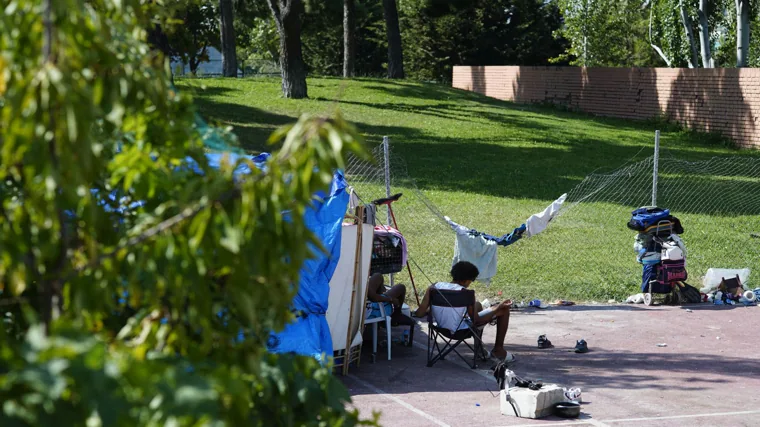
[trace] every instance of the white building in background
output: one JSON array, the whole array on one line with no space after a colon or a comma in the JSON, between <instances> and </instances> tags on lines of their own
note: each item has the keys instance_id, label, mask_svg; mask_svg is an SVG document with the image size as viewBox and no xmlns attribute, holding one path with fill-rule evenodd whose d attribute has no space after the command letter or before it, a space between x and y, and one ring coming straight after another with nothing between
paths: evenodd
<instances>
[{"instance_id":1,"label":"white building in background","mask_svg":"<svg viewBox=\"0 0 760 427\"><path fill-rule=\"evenodd\" d=\"M238 77L244 77L244 73L241 66L245 66L245 75L276 76L280 74L279 65L271 60L261 59L249 59L246 61L241 61L238 57ZM222 63L222 53L213 47L208 47L207 52L209 60L200 63L195 74L199 77L206 76L222 76L223 72ZM191 73L189 64L184 63L173 58L170 63L171 69L175 76L189 76Z\"/></svg>"},{"instance_id":2,"label":"white building in background","mask_svg":"<svg viewBox=\"0 0 760 427\"><path fill-rule=\"evenodd\" d=\"M197 76L210 75L219 76L223 74L222 61L222 53L213 47L208 47L207 50L209 61L200 63L196 71ZM170 62L172 71L176 75L190 75L191 72L189 64L184 63L175 59ZM237 74L241 74L240 69Z\"/></svg>"}]
</instances>

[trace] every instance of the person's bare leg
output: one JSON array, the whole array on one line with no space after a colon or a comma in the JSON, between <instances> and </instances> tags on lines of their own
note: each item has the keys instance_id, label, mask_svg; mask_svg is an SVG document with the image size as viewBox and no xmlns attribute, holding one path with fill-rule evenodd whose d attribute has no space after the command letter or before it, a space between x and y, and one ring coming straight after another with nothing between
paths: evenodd
<instances>
[{"instance_id":1,"label":"person's bare leg","mask_svg":"<svg viewBox=\"0 0 760 427\"><path fill-rule=\"evenodd\" d=\"M504 343L506 334L508 330L509 323L510 317L510 308L505 306L503 312L499 315L497 325L497 329L495 343L494 348L492 354L497 357L502 358L506 357L507 352L504 348Z\"/></svg>"},{"instance_id":2,"label":"person's bare leg","mask_svg":"<svg viewBox=\"0 0 760 427\"><path fill-rule=\"evenodd\" d=\"M403 284L398 284L385 291L384 294L389 297L393 300L394 311L391 318L398 319L402 316L401 310L402 306L405 301L406 288Z\"/></svg>"},{"instance_id":3,"label":"person's bare leg","mask_svg":"<svg viewBox=\"0 0 760 427\"><path fill-rule=\"evenodd\" d=\"M492 355L498 358L504 358L508 354L504 348L504 341L508 329L510 313L510 303L502 303L496 308L482 316L478 315L475 323L478 325L483 325L488 323L495 318L497 319L497 328L496 337L493 350L492 351Z\"/></svg>"}]
</instances>

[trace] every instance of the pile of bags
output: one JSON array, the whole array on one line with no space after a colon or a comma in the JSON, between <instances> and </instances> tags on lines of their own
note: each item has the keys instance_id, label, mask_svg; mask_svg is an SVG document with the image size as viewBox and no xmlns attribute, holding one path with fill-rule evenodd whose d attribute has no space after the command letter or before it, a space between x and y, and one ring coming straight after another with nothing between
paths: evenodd
<instances>
[{"instance_id":1,"label":"pile of bags","mask_svg":"<svg viewBox=\"0 0 760 427\"><path fill-rule=\"evenodd\" d=\"M637 254L637 262L643 265L641 292L648 292L651 283L653 293L665 293L670 292L673 283L686 281L688 275L686 269L686 247L680 236L684 231L679 219L671 214L669 210L657 207L643 207L633 211L627 227L637 232L634 244L634 249Z\"/></svg>"}]
</instances>

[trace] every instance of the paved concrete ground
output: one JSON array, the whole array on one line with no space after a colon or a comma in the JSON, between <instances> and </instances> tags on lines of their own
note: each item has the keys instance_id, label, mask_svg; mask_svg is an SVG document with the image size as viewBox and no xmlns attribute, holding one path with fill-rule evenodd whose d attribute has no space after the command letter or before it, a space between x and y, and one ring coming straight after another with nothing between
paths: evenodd
<instances>
[{"instance_id":1,"label":"paved concrete ground","mask_svg":"<svg viewBox=\"0 0 760 427\"><path fill-rule=\"evenodd\" d=\"M379 349L376 363L372 364L368 352L363 356L361 366L353 368L344 380L353 397L353 404L365 415L381 410L381 424L385 426L515 426L519 425L670 426L760 426L760 307L724 307L701 305L674 307L646 307L640 306L580 306L542 310L530 309L514 312L507 338L508 347L519 359L512 369L521 377L582 388L583 414L579 420L565 420L553 417L540 420L518 419L501 415L496 383L485 365L479 370L468 369L454 354L430 368L426 367L426 333L424 324L416 331L414 347L392 346L392 361L387 361L384 349ZM536 341L539 334L547 334L556 348L538 351ZM572 349L579 338L585 338L591 350L588 354L575 354ZM495 327L487 326L484 337L487 344L493 343ZM402 329L394 327L394 334L399 335ZM665 343L668 347L657 347L657 343ZM364 349L372 349L369 341Z\"/></svg>"}]
</instances>

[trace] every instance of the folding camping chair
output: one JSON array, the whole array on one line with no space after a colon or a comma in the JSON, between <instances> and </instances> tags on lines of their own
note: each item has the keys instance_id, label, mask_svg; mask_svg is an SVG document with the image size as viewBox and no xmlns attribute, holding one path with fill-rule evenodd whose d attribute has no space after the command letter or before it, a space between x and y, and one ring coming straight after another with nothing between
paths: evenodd
<instances>
[{"instance_id":1,"label":"folding camping chair","mask_svg":"<svg viewBox=\"0 0 760 427\"><path fill-rule=\"evenodd\" d=\"M485 361L488 357L482 345L482 333L484 325L479 327L473 326L470 320L475 308L475 294L473 290L443 290L430 288L430 309L428 313L428 356L427 367L431 367L438 361L444 359L452 350L466 363L473 369L477 368L477 357ZM439 327L433 315L433 307L458 308L467 307L457 327L457 331L453 333L447 328ZM473 351L473 358L471 363L456 349L462 342ZM474 342L474 347L465 340L471 338ZM438 337L442 337L443 348L439 344ZM466 328L458 329L465 324Z\"/></svg>"}]
</instances>

